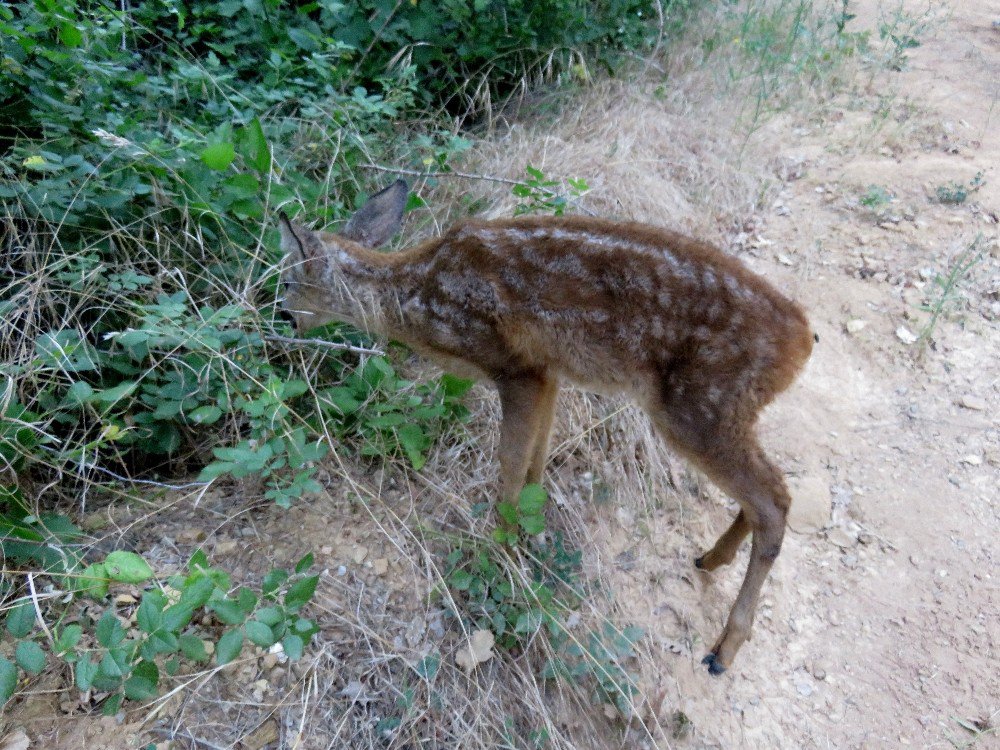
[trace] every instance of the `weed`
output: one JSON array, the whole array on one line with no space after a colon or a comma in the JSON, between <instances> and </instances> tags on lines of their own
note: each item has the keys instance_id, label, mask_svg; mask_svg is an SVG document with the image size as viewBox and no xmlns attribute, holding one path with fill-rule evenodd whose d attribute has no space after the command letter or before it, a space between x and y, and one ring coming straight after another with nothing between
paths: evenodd
<instances>
[{"instance_id":1,"label":"weed","mask_svg":"<svg viewBox=\"0 0 1000 750\"><path fill-rule=\"evenodd\" d=\"M980 740L985 740L998 734L998 728L994 723L998 712L994 712L993 715L978 719L968 719L956 717L952 717L952 721L968 733L966 737L956 738L948 733L944 734L947 741L957 750L968 750L977 746Z\"/></svg>"},{"instance_id":2,"label":"weed","mask_svg":"<svg viewBox=\"0 0 1000 750\"><path fill-rule=\"evenodd\" d=\"M969 195L977 191L985 184L983 172L979 171L975 175L968 183L964 183L953 181L937 187L935 192L938 202L945 204L957 205L965 202Z\"/></svg>"},{"instance_id":3,"label":"weed","mask_svg":"<svg viewBox=\"0 0 1000 750\"><path fill-rule=\"evenodd\" d=\"M921 310L930 313L930 317L920 334L920 340L925 343L931 338L940 318L958 306L961 300L958 290L959 285L969 272L983 260L986 252L986 246L981 235L973 243L956 257L944 275L936 274L933 279L933 296L927 303L920 306Z\"/></svg>"},{"instance_id":4,"label":"weed","mask_svg":"<svg viewBox=\"0 0 1000 750\"><path fill-rule=\"evenodd\" d=\"M882 186L873 184L869 186L859 199L859 203L866 208L876 213L891 202L893 195L888 189Z\"/></svg>"},{"instance_id":5,"label":"weed","mask_svg":"<svg viewBox=\"0 0 1000 750\"><path fill-rule=\"evenodd\" d=\"M874 184L869 186L858 196L858 204L864 209L863 213L870 221L881 222L889 218L890 206L895 199L894 194L884 186Z\"/></svg>"},{"instance_id":6,"label":"weed","mask_svg":"<svg viewBox=\"0 0 1000 750\"><path fill-rule=\"evenodd\" d=\"M512 193L519 199L514 209L514 216L538 213L544 213L561 216L571 204L582 198L589 190L589 186L585 180L571 178L567 180L569 194L560 192L561 180L548 178L543 171L527 165L526 170L528 176L524 183L512 187Z\"/></svg>"},{"instance_id":7,"label":"weed","mask_svg":"<svg viewBox=\"0 0 1000 750\"><path fill-rule=\"evenodd\" d=\"M882 43L881 64L891 71L900 71L904 69L908 61L907 51L921 46L921 40L931 30L933 23L930 4L921 15L913 15L901 2L892 7L879 6L878 35Z\"/></svg>"}]
</instances>

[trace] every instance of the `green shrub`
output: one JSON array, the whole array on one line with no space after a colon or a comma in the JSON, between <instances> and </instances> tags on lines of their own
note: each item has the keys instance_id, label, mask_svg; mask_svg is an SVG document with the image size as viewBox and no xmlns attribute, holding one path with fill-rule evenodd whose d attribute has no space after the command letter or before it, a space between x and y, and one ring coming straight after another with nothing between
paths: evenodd
<instances>
[{"instance_id":1,"label":"green shrub","mask_svg":"<svg viewBox=\"0 0 1000 750\"><path fill-rule=\"evenodd\" d=\"M210 661L206 643L212 643L216 665L223 666L237 657L246 641L263 649L277 648L290 659L298 660L318 627L299 613L315 592L318 576L305 574L314 561L311 554L302 558L291 573L275 568L263 579L259 595L244 587L231 591L231 579L225 571L212 567L201 550L190 559L186 570L145 591L137 605L110 604L96 620L90 613L78 613L68 625L61 622L64 607L41 604L31 596L22 597L9 608L5 619L6 632L18 641L13 662L0 656L0 705L10 699L16 687L19 672L40 674L49 659L58 659L71 666L78 690L109 693L103 700L104 714L115 715L124 699L142 701L157 697L160 691L161 675L175 676L184 664L196 665ZM76 590L102 600L113 586L148 582L154 577L151 567L135 552L117 551L81 572L67 577ZM44 634L36 625L36 609L54 624ZM123 626L121 618L134 619L134 628Z\"/></svg>"}]
</instances>

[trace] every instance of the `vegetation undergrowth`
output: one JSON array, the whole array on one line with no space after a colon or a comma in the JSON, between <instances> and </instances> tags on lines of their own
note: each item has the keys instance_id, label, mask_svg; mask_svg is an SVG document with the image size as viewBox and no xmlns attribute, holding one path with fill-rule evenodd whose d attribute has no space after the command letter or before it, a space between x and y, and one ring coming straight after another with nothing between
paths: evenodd
<instances>
[{"instance_id":1,"label":"vegetation undergrowth","mask_svg":"<svg viewBox=\"0 0 1000 750\"><path fill-rule=\"evenodd\" d=\"M626 719L634 714L637 676L627 670L628 661L636 656L633 648L644 632L636 626L619 627L605 618L595 625L581 624L579 609L585 598L585 582L582 575L582 552L569 546L559 532L547 534L544 511L547 495L541 485L528 485L523 489L517 503L501 503L498 511L508 528L495 530L492 542L460 544L448 553L444 578L449 591L449 610L466 633L488 632L499 650L522 653L538 635L543 635L544 655L539 674L543 680L561 680L570 684L588 684L592 703L612 705Z\"/></svg>"},{"instance_id":2,"label":"vegetation undergrowth","mask_svg":"<svg viewBox=\"0 0 1000 750\"><path fill-rule=\"evenodd\" d=\"M0 6L0 445L0 528L4 566L0 581L13 648L0 654L0 701L7 701L47 657L72 664L76 686L113 714L123 698L148 699L159 691L162 675L179 675L179 660L202 661L195 641L212 640L219 665L237 656L244 638L295 657L314 630L298 613L316 585L286 584L284 573L263 581L260 595L239 589L197 551L184 578L158 576L135 552L98 554L71 515L117 498L128 501L197 472L200 483L222 478L258 484L268 499L285 506L316 487L316 465L335 445L364 457L401 457L419 469L432 442L464 419L467 382L446 376L421 385L402 378L393 359L345 327L330 327L320 339L298 340L278 316L280 250L269 216L280 206L326 225L345 217L372 187L358 167L381 162L443 174L470 143L455 126L540 76L586 76L586 65L613 69L622 55L653 41L660 3L632 0L599 3L571 0L503 4L504 24L495 24L496 4L480 2L356 3L225 2L154 0L129 8L104 0L25 0ZM70 597L86 595L101 603L103 614L62 625ZM107 600L121 583L135 588L134 612ZM224 632L191 624L205 607ZM124 574L116 562L120 553L141 573ZM137 622L137 632L122 631L118 617ZM550 190L543 200L565 203Z\"/></svg>"}]
</instances>

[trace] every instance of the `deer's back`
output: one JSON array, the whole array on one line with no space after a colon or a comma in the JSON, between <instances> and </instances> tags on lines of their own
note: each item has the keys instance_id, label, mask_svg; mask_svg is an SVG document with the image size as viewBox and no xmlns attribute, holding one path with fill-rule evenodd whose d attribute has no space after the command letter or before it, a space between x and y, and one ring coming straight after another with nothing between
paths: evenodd
<instances>
[{"instance_id":1,"label":"deer's back","mask_svg":"<svg viewBox=\"0 0 1000 750\"><path fill-rule=\"evenodd\" d=\"M401 305L410 330L423 331L418 346L432 353L470 361L491 378L533 369L553 370L590 389L648 393L651 385L659 388L678 373L699 371L705 379L743 378L742 386L773 394L787 386L808 355L812 339L802 310L746 267L713 247L669 231L644 225L575 218L526 218L488 222L469 222L455 227L407 263L411 277L421 279Z\"/></svg>"}]
</instances>

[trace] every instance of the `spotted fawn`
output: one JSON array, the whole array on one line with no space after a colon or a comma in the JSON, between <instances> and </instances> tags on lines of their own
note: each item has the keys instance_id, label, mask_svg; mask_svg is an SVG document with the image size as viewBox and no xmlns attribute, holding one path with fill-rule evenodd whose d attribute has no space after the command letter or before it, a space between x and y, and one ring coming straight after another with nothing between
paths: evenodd
<instances>
[{"instance_id":1,"label":"spotted fawn","mask_svg":"<svg viewBox=\"0 0 1000 750\"><path fill-rule=\"evenodd\" d=\"M458 223L442 236L393 254L375 251L398 231L409 189L399 181L369 199L339 234L315 233L281 216L281 245L286 254L284 306L301 330L333 321L346 321L370 333L399 340L456 374L490 380L499 391L502 413L499 453L501 498L513 501L526 483L539 483L546 462L557 391L562 378L590 391L629 394L647 412L662 437L738 502L741 510L713 547L693 563L707 572L732 561L743 538L752 533L751 562L721 635L703 661L713 675L723 673L750 632L761 587L780 551L790 499L782 474L760 448L754 429L760 410L791 383L810 355L814 338L802 309L733 258L706 243L654 226L580 217L530 217Z\"/></svg>"}]
</instances>

